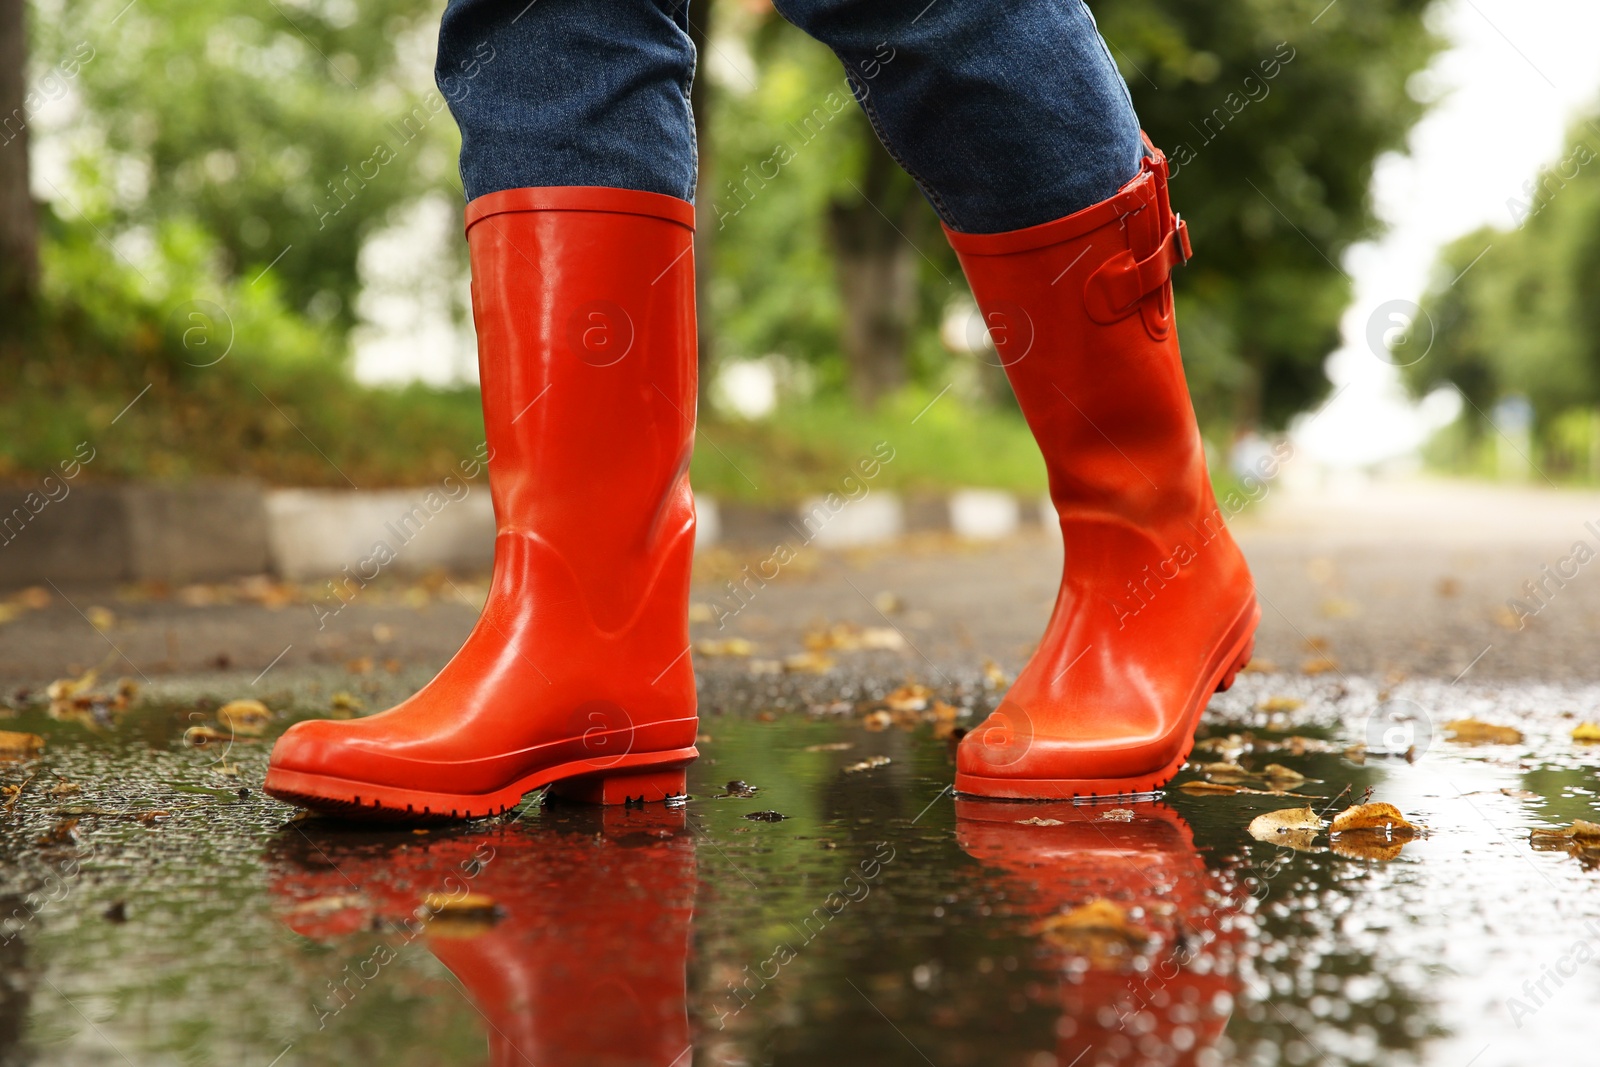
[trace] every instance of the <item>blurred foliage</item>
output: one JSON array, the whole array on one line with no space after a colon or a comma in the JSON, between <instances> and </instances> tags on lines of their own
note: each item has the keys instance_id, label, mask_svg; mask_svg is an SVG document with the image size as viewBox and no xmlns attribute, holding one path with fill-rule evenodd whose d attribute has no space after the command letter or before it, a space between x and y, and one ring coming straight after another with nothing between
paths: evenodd
<instances>
[{"instance_id":1,"label":"blurred foliage","mask_svg":"<svg viewBox=\"0 0 1600 1067\"><path fill-rule=\"evenodd\" d=\"M35 338L0 352L0 362L22 385L0 397L10 434L0 443L0 476L16 476L54 464L62 443L110 433L110 418L148 383L152 391L114 427L118 445L94 475L169 478L236 472L299 485L419 481L482 438L471 391L364 390L347 373L362 247L426 197L460 194L453 167L458 135L430 81L438 5L409 0L294 0L262 6L192 0L34 0L32 26L35 69L92 50L71 79L73 115L47 136L53 189L44 250L46 321ZM758 3L701 0L698 17L715 19L701 74L706 175L700 205L708 266L702 308L722 361L778 355L807 370L806 385L766 424L707 422L742 467L772 472L752 480L791 493L825 488L884 419L954 383L917 461L892 468L905 487L972 482L1032 489L1040 476L1002 374L979 359L947 349L939 331L946 314L971 299L931 209L876 142L833 56ZM1366 191L1375 158L1397 144L1420 110L1404 87L1438 44L1422 26L1423 0L1255 0L1220 7L1195 0L1129 0L1100 14L1148 130L1177 163L1173 197L1190 222L1198 257L1177 276L1184 346L1197 403L1210 435L1221 440L1238 424L1278 423L1319 396L1348 282L1334 265L1345 248L1374 229ZM237 339L226 361L201 367L189 348L196 299L212 303ZM696 458L695 476L707 487L747 496L749 482L715 454ZM861 416L844 400L867 358L882 410ZM852 236L880 219L910 239L851 249ZM877 323L860 314L866 287L890 310ZM461 261L440 264L439 277L458 277Z\"/></svg>"},{"instance_id":2,"label":"blurred foliage","mask_svg":"<svg viewBox=\"0 0 1600 1067\"><path fill-rule=\"evenodd\" d=\"M1424 314L1414 331L1431 331L1432 343L1425 356L1403 369L1406 382L1418 395L1448 383L1466 398L1461 422L1433 446L1434 457L1446 465L1476 472L1485 464L1479 453L1496 449L1491 418L1496 401L1515 394L1528 398L1534 414L1534 465L1548 476L1600 475L1600 430L1592 413L1600 403L1600 199L1600 120L1586 117L1574 125L1560 159L1551 163L1506 202L1508 229L1487 227L1462 237L1443 250L1422 306Z\"/></svg>"},{"instance_id":3,"label":"blurred foliage","mask_svg":"<svg viewBox=\"0 0 1600 1067\"><path fill-rule=\"evenodd\" d=\"M271 263L287 305L316 321L351 326L361 242L386 223L392 210L453 179L457 132L431 80L438 5L426 0L287 0L265 6L240 0L37 0L33 16L34 54L41 63L88 43L95 51L73 82L82 104L65 144L75 180L60 198L108 234L144 233L170 220L188 220L210 234L223 254L216 266L227 276L253 277Z\"/></svg>"},{"instance_id":4,"label":"blurred foliage","mask_svg":"<svg viewBox=\"0 0 1600 1067\"><path fill-rule=\"evenodd\" d=\"M174 480L221 476L254 477L274 484L376 487L427 483L455 471L456 463L473 455L484 434L476 389L367 390L355 384L332 354L343 349L335 327L310 323L287 304L270 276L257 283L218 280L221 251L201 226L173 219L152 228L151 239L160 270L140 272L118 259L93 228L45 216L44 300L52 318L20 356L4 356L17 375L0 394L0 479L51 469L85 440L98 452L86 477Z\"/></svg>"},{"instance_id":5,"label":"blurred foliage","mask_svg":"<svg viewBox=\"0 0 1600 1067\"><path fill-rule=\"evenodd\" d=\"M1321 363L1338 343L1338 320L1351 295L1349 279L1337 265L1346 248L1378 231L1369 191L1374 162L1385 152L1398 149L1424 107L1407 92L1407 84L1442 44L1424 23L1429 0L1261 0L1227 5L1181 0L1126 0L1117 4L1096 4L1103 31L1127 79L1145 129L1173 162L1172 199L1189 223L1196 257L1176 276L1180 328L1197 406L1212 421L1278 426L1317 401L1327 389Z\"/></svg>"},{"instance_id":6,"label":"blurred foliage","mask_svg":"<svg viewBox=\"0 0 1600 1067\"><path fill-rule=\"evenodd\" d=\"M1373 166L1383 152L1397 149L1424 106L1407 93L1407 83L1441 44L1423 23L1428 0L1265 0L1223 6L1191 0L1129 0L1094 6L1148 133L1174 162L1173 202L1189 221L1197 257L1175 275L1183 346L1198 409L1215 434L1258 423L1277 426L1319 399L1327 385L1320 365L1338 341L1338 319L1350 296L1349 281L1337 264L1345 249L1378 229L1368 193ZM841 303L823 222L831 204L858 202L876 146L857 108L833 112L833 98L846 98L843 71L827 50L771 15L719 2L716 18L733 22L729 35L749 43L755 73L723 75L714 102L709 164L715 171L706 225L716 225L718 271L705 305L729 356L784 355L816 365L823 388L841 386L845 369L838 359ZM926 386L947 375L952 358L938 338L943 310L966 286L926 204L904 228L914 248L919 306L907 352L908 376ZM1004 398L1004 383L993 376L975 378L980 396Z\"/></svg>"}]
</instances>

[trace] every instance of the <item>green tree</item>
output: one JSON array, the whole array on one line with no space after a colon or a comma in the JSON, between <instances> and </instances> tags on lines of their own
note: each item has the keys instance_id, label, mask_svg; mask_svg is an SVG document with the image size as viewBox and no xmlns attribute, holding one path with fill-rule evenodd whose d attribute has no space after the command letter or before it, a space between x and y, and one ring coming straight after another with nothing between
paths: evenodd
<instances>
[{"instance_id":1,"label":"green tree","mask_svg":"<svg viewBox=\"0 0 1600 1067\"><path fill-rule=\"evenodd\" d=\"M1419 394L1450 383L1467 399L1463 423L1468 439L1481 435L1493 404L1506 394L1524 394L1533 405L1537 431L1547 436L1563 416L1600 405L1600 257L1600 122L1586 117L1575 124L1560 159L1542 168L1507 204L1506 228L1483 228L1452 243L1443 251L1422 305L1433 342L1426 356L1403 370L1408 386Z\"/></svg>"},{"instance_id":2,"label":"green tree","mask_svg":"<svg viewBox=\"0 0 1600 1067\"><path fill-rule=\"evenodd\" d=\"M1338 259L1352 243L1376 231L1368 189L1375 159L1398 146L1423 107L1406 92L1406 83L1440 44L1422 23L1429 0L1271 0L1221 5L1190 0L1127 0L1095 6L1146 129L1173 160L1173 201L1189 221L1197 258L1176 277L1185 352L1197 404L1211 425L1279 424L1314 402L1327 386L1320 364L1337 343L1338 319L1351 293ZM900 382L944 375L948 358L937 338L942 309L963 291L958 267L913 183L889 163L848 96L841 69L828 51L774 17L746 15L736 29L759 62L754 83L731 82L713 103L719 172L701 208L721 247L706 309L730 349L749 356L778 351L816 366L819 379L871 400Z\"/></svg>"},{"instance_id":3,"label":"green tree","mask_svg":"<svg viewBox=\"0 0 1600 1067\"><path fill-rule=\"evenodd\" d=\"M1189 222L1195 257L1176 277L1180 327L1198 407L1217 422L1278 425L1318 400L1327 386L1321 363L1338 342L1338 320L1350 297L1350 283L1337 264L1347 247L1378 229L1369 194L1373 166L1382 153L1399 148L1423 107L1407 91L1407 83L1441 44L1423 23L1429 0L1260 0L1221 5L1191 0L1125 0L1095 6L1147 132L1173 161L1173 204Z\"/></svg>"},{"instance_id":4,"label":"green tree","mask_svg":"<svg viewBox=\"0 0 1600 1067\"><path fill-rule=\"evenodd\" d=\"M65 56L89 49L74 84L85 106L74 133L74 187L59 191L58 209L70 219L81 213L110 236L145 230L174 219L192 220L217 240L222 276L252 278L269 266L288 303L316 319L348 327L359 282L357 258L363 239L386 222L390 210L452 180L455 128L427 73L438 10L424 0L319 0L261 5L234 0L93 0L75 5L41 0L39 56Z\"/></svg>"},{"instance_id":5,"label":"green tree","mask_svg":"<svg viewBox=\"0 0 1600 1067\"><path fill-rule=\"evenodd\" d=\"M29 127L32 109L25 78L28 50L24 0L0 0L0 311L1 329L11 333L32 310L38 282L38 217L30 190Z\"/></svg>"}]
</instances>

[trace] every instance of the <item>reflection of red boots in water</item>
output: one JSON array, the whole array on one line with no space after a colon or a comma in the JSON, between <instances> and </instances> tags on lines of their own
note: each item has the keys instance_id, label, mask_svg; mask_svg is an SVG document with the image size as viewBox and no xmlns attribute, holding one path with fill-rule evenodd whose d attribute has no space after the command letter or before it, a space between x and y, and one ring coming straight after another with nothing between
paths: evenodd
<instances>
[{"instance_id":1,"label":"reflection of red boots in water","mask_svg":"<svg viewBox=\"0 0 1600 1067\"><path fill-rule=\"evenodd\" d=\"M316 720L294 725L275 745L264 789L275 797L333 814L466 816L498 813L544 783L592 801L656 800L684 792L683 766L695 757L696 705L686 617L696 518L688 478L696 402L691 204L666 195L603 188L513 189L474 199L467 209L490 481L497 527L493 580L481 618L460 651L422 691L382 714L343 722Z\"/></svg>"},{"instance_id":2,"label":"reflection of red boots in water","mask_svg":"<svg viewBox=\"0 0 1600 1067\"><path fill-rule=\"evenodd\" d=\"M1238 936L1226 928L1227 910L1218 904L1213 879L1195 848L1189 828L1174 811L1158 803L1077 805L1068 802L1020 805L956 799L958 843L984 866L1006 872L995 884L1031 923L1049 957L1061 970L1062 1013L1057 1063L1082 1067L1194 1064L1225 1030L1238 984L1235 954Z\"/></svg>"},{"instance_id":3,"label":"reflection of red boots in water","mask_svg":"<svg viewBox=\"0 0 1600 1067\"><path fill-rule=\"evenodd\" d=\"M421 944L455 975L483 1018L493 1067L687 1067L692 1059L686 1003L686 967L696 876L694 846L680 809L552 807L534 820L471 836L395 840L374 849L369 836L345 846L337 835L320 834L313 846L297 835L288 836L272 858L279 917L304 936L327 942L376 927L389 935L377 951L396 954L409 944ZM383 981L380 966L361 981ZM337 1012L337 1000L318 1010Z\"/></svg>"},{"instance_id":4,"label":"reflection of red boots in water","mask_svg":"<svg viewBox=\"0 0 1600 1067\"><path fill-rule=\"evenodd\" d=\"M1157 790L1175 775L1192 747L1194 729L1209 698L1248 662L1258 613L1251 576L1215 501L1179 353L1169 272L1189 256L1186 230L1168 205L1166 160L1157 152L1114 198L1050 223L1000 234L949 233L1024 415L1043 453L1065 546L1064 576L1050 622L1039 647L996 711L959 746L955 788L967 795L1048 799Z\"/></svg>"}]
</instances>

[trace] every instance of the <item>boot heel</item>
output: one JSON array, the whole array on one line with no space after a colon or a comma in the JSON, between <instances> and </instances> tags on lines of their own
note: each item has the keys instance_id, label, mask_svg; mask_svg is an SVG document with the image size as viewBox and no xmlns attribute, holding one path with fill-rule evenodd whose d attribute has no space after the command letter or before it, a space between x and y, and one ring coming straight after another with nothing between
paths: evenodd
<instances>
[{"instance_id":1,"label":"boot heel","mask_svg":"<svg viewBox=\"0 0 1600 1067\"><path fill-rule=\"evenodd\" d=\"M1236 659L1220 682L1216 691L1220 693L1229 690L1239 674L1249 663L1253 655L1254 643L1253 637L1242 654Z\"/></svg>"},{"instance_id":2,"label":"boot heel","mask_svg":"<svg viewBox=\"0 0 1600 1067\"><path fill-rule=\"evenodd\" d=\"M584 803L608 805L635 804L658 801L686 795L686 770L680 766L666 769L646 769L572 778L553 783L550 791L553 795Z\"/></svg>"}]
</instances>

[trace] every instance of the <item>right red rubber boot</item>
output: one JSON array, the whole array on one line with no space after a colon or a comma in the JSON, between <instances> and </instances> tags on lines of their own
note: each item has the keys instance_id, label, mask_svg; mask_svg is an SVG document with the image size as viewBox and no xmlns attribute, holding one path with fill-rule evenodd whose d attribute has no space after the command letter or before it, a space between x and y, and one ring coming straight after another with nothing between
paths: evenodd
<instances>
[{"instance_id":1,"label":"right red rubber boot","mask_svg":"<svg viewBox=\"0 0 1600 1067\"><path fill-rule=\"evenodd\" d=\"M593 802L653 801L684 793L684 766L696 757L696 700L686 617L696 518L687 473L694 433L696 373L691 204L670 196L627 190L583 187L515 189L479 197L466 207L488 455L497 531L493 580L481 618L457 655L417 694L387 712L349 721L308 720L289 729L275 745L264 789L279 799L331 814L371 817L468 817L499 813L541 785Z\"/></svg>"}]
</instances>

